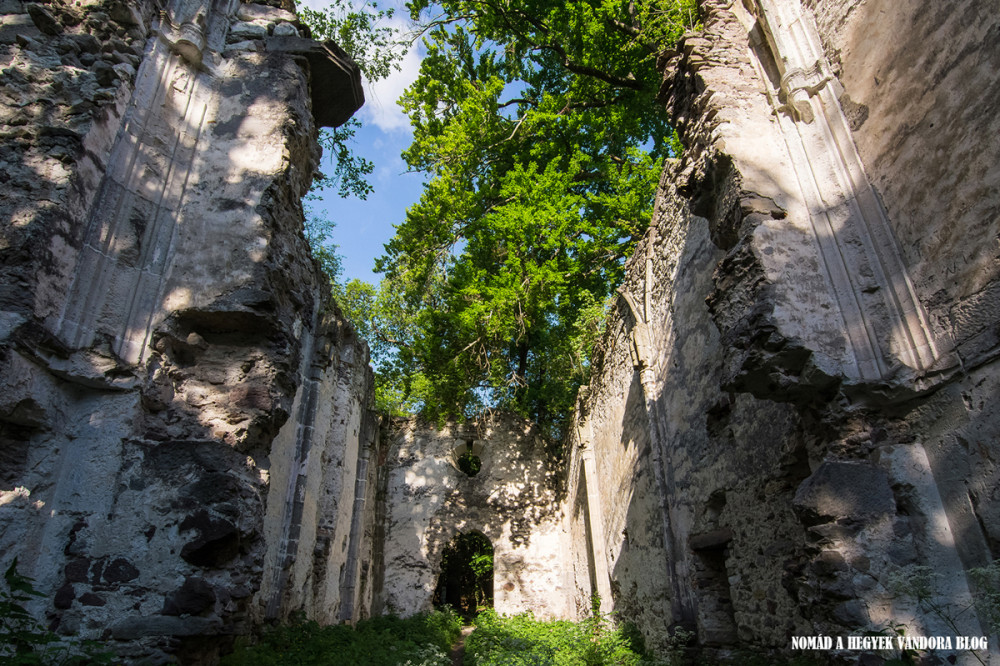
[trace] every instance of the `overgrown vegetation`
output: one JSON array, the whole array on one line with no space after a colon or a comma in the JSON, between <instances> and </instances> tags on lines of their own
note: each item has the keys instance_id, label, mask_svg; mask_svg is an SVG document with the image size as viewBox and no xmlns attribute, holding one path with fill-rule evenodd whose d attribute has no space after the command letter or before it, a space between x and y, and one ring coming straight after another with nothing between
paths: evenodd
<instances>
[{"instance_id":1,"label":"overgrown vegetation","mask_svg":"<svg viewBox=\"0 0 1000 666\"><path fill-rule=\"evenodd\" d=\"M818 666L827 662L819 656L801 654L788 657L739 650L726 659L716 660L688 653L693 634L677 629L665 653L653 655L646 652L641 633L632 624L616 624L611 617L596 611L596 604L591 616L579 622L565 620L539 621L530 612L512 616L503 616L490 609L483 610L474 619L474 630L465 641L464 665L472 666ZM320 626L314 622L301 622L274 628L264 633L255 645L238 644L236 651L221 660L221 666L336 666L344 664L355 666L447 666L451 664L450 651L460 638L462 619L451 608L443 607L433 612L408 618L380 617L359 622L355 629L347 625Z\"/></svg>"},{"instance_id":2,"label":"overgrown vegetation","mask_svg":"<svg viewBox=\"0 0 1000 666\"><path fill-rule=\"evenodd\" d=\"M642 646L635 644L635 639L609 621L607 617L599 614L578 623L563 620L553 621L536 620L530 613L509 617L502 617L490 609L477 616L475 630L466 641L466 654L464 663L468 666L547 666L581 666L631 666L650 662L642 653Z\"/></svg>"},{"instance_id":3,"label":"overgrown vegetation","mask_svg":"<svg viewBox=\"0 0 1000 666\"><path fill-rule=\"evenodd\" d=\"M461 630L461 620L450 608L402 619L391 616L373 618L359 622L355 628L345 625L321 626L311 621L278 627L264 633L256 645L239 645L234 653L223 658L221 666L311 666L351 664L355 666L378 666L395 665L418 666L449 666L451 662L449 654L450 648L457 640Z\"/></svg>"},{"instance_id":4,"label":"overgrown vegetation","mask_svg":"<svg viewBox=\"0 0 1000 666\"><path fill-rule=\"evenodd\" d=\"M914 601L922 611L936 617L951 629L956 636L964 635L960 623L965 621L970 613L974 612L984 630L990 634L1000 633L1000 560L996 560L987 566L968 569L969 578L972 585L972 598L970 604L960 604L951 599L942 599L934 592L942 575L929 566L911 565L901 568L889 577L889 590L896 596ZM915 663L916 654L900 654L898 664ZM905 635L906 627L902 625L892 625L889 630L899 635ZM976 651L968 651L980 663L986 663Z\"/></svg>"},{"instance_id":5,"label":"overgrown vegetation","mask_svg":"<svg viewBox=\"0 0 1000 666\"><path fill-rule=\"evenodd\" d=\"M65 666L89 664L107 664L112 662L113 655L96 642L58 636L43 626L30 614L25 605L35 598L42 598L46 596L34 589L33 580L18 573L16 557L4 574L4 586L0 591L0 663L16 666L41 665L48 666Z\"/></svg>"},{"instance_id":6,"label":"overgrown vegetation","mask_svg":"<svg viewBox=\"0 0 1000 666\"><path fill-rule=\"evenodd\" d=\"M467 451L457 458L457 465L462 472L471 477L477 475L482 467L481 459L470 451Z\"/></svg>"},{"instance_id":7,"label":"overgrown vegetation","mask_svg":"<svg viewBox=\"0 0 1000 666\"><path fill-rule=\"evenodd\" d=\"M471 0L411 0L407 6L424 39L425 54L419 77L402 98L415 136L404 157L411 169L427 175L422 199L410 209L376 266L386 276L379 287L350 282L340 296L372 347L377 373L379 406L392 411L418 411L433 419L476 415L494 407L521 413L558 437L579 385L588 378L590 349L599 332L609 297L622 278L624 260L647 227L662 159L676 150L675 136L654 99L659 81L654 57L698 21L694 0L632 2L621 0L542 1L517 3Z\"/></svg>"}]
</instances>

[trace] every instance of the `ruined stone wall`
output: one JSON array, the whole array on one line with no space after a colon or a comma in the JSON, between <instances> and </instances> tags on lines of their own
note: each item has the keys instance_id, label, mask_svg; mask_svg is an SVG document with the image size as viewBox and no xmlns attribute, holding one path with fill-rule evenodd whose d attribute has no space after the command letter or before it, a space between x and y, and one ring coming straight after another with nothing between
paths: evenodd
<instances>
[{"instance_id":1,"label":"ruined stone wall","mask_svg":"<svg viewBox=\"0 0 1000 666\"><path fill-rule=\"evenodd\" d=\"M361 544L346 543L373 519L355 498L356 484L368 481L367 455L377 431L369 411L371 378L366 348L335 310L303 238L301 202L318 160L317 126L342 124L362 102L358 70L336 46L306 39L295 16L284 7L228 1L25 3L3 2L0 41L3 185L0 199L0 550L4 567L14 558L46 596L33 610L57 631L104 639L125 657L174 652L189 660L214 651L258 622L300 610L321 620L350 619L370 605L370 591L360 586Z\"/></svg>"},{"instance_id":2,"label":"ruined stone wall","mask_svg":"<svg viewBox=\"0 0 1000 666\"><path fill-rule=\"evenodd\" d=\"M664 531L656 484L662 481L654 472L654 454L650 448L650 422L640 376L633 371L630 332L621 320L613 321L599 345L599 364L604 370L583 393L577 423L567 439L567 528L576 547L573 558L566 563L575 586L584 592L573 600L573 610L579 618L591 613L592 595L599 595L603 611L615 610L637 622L644 631L650 647L663 647L657 641L667 632L670 599Z\"/></svg>"},{"instance_id":3,"label":"ruined stone wall","mask_svg":"<svg viewBox=\"0 0 1000 666\"><path fill-rule=\"evenodd\" d=\"M1000 17L988 2L963 2L944 7L914 3L886 4L822 2L814 8L822 44L845 90L841 99L850 120L857 145L875 187L886 208L916 293L928 314L929 325L964 373L920 407L913 432L919 432L953 523L958 528L961 558L972 567L1000 552L1000 510L996 503L997 472L993 454L977 443L1000 441L996 419L991 413L988 396L997 396L996 361L1000 348L1000 330L997 326L1000 285L1000 150L1000 118L995 111L1000 84L1000 49L996 48ZM975 523L984 529L990 552L984 551Z\"/></svg>"},{"instance_id":4,"label":"ruined stone wall","mask_svg":"<svg viewBox=\"0 0 1000 666\"><path fill-rule=\"evenodd\" d=\"M439 429L412 419L395 423L386 463L386 492L383 595L375 607L375 612L406 614L429 610L440 573L442 553L457 534L478 531L489 539L494 549L494 607L499 613L514 614L530 610L539 618L565 617L567 596L563 564L570 548L563 532L560 508L562 474L551 449L532 424L518 417L503 415L489 422L447 425ZM481 470L473 477L459 470L457 457L470 450L481 459Z\"/></svg>"},{"instance_id":5,"label":"ruined stone wall","mask_svg":"<svg viewBox=\"0 0 1000 666\"><path fill-rule=\"evenodd\" d=\"M738 648L788 650L792 635L845 635L895 620L917 635L953 635L956 630L892 590L891 580L915 564L933 567L932 594L959 618L959 630L972 636L989 633L971 611L967 568L987 564L995 556L997 423L987 396L996 395L995 341L998 311L989 306L996 266L996 100L992 41L997 17L978 2L927 12L923 3L705 0L701 5L704 28L661 58L665 76L662 96L686 147L664 172L650 233L633 255L588 392L582 393L571 454L567 518L574 543L575 608L594 591L611 591L610 607L637 624L655 648L666 644L666 626L677 622L695 631L702 650L724 654ZM666 563L663 575L644 582L632 563Z\"/></svg>"},{"instance_id":6,"label":"ruined stone wall","mask_svg":"<svg viewBox=\"0 0 1000 666\"><path fill-rule=\"evenodd\" d=\"M57 631L105 639L125 657L204 658L253 625L301 611L322 622L352 621L381 611L407 614L429 608L444 548L459 531L480 530L495 546L495 606L500 612L581 617L593 598L638 626L653 649L666 649L672 624L691 628L705 653L788 649L791 635L842 635L898 621L913 635L951 635L954 630L890 588L914 564L931 566L933 598L948 607L968 606L972 591L965 572L1000 555L998 373L998 15L987 3L964 0L946 5L882 0L703 0L703 29L663 56L663 100L687 148L664 174L650 231L633 256L560 462L530 424L511 417L438 429L412 421L397 423L386 437L372 413L367 349L333 307L301 236L301 200L317 163L316 126L343 123L361 102L357 70L335 46L312 43L287 7L231 1L25 3L6 0L0 11L0 567L15 557L45 595L32 609ZM471 447L484 464L475 478L458 471L455 456ZM974 612L956 617L963 635L988 633Z\"/></svg>"},{"instance_id":7,"label":"ruined stone wall","mask_svg":"<svg viewBox=\"0 0 1000 666\"><path fill-rule=\"evenodd\" d=\"M806 2L814 9L823 48L844 90L841 100L850 121L858 148L875 187L885 205L913 284L940 335L951 338L965 366L978 365L998 344L991 327L998 268L997 238L1000 233L1000 203L995 195L1000 184L1000 167L995 159L1000 122L995 115L995 100L1000 89L1000 53L995 45L1000 32L1000 19L991 3L970 1L930 7L923 3L853 2Z\"/></svg>"}]
</instances>

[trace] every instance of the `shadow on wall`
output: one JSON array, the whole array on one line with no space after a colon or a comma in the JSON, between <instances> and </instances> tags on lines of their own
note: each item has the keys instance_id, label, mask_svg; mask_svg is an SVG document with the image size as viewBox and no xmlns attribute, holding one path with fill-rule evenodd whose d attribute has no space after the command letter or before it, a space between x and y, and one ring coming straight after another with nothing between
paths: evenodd
<instances>
[{"instance_id":1,"label":"shadow on wall","mask_svg":"<svg viewBox=\"0 0 1000 666\"><path fill-rule=\"evenodd\" d=\"M295 53L230 53L214 62L215 77L189 66L155 37L149 41L139 73L120 67L79 68L77 41L89 48L102 32L19 40L17 56L32 66L12 68L2 83L12 93L76 94L93 84L74 118L61 117L61 101L41 103L26 128L41 128L25 142L12 142L4 152L6 187L29 194L15 201L3 230L0 357L12 388L0 401L0 460L6 462L0 493L1 552L34 563L34 576L49 598L40 603L57 631L139 641L193 660L249 630L250 601L260 584L266 543L262 529L268 483L272 440L288 419L301 375L302 337L316 335L317 281L301 232L301 204L318 153L309 130L307 80ZM60 203L20 209L27 199ZM320 357L341 341L326 338ZM283 109L279 115L256 112L268 106ZM135 74L135 87L118 125ZM343 332L331 324L330 338Z\"/></svg>"},{"instance_id":2,"label":"shadow on wall","mask_svg":"<svg viewBox=\"0 0 1000 666\"><path fill-rule=\"evenodd\" d=\"M534 427L519 417L502 415L476 433L472 425L449 425L440 430L412 420L402 423L393 441L388 474L383 608L376 607L375 612L388 611L406 615L429 609L439 583L446 550L458 533L475 530L492 543L495 569L493 599L498 612L515 613L534 608L539 615L560 615L564 597L556 591L561 567L557 508L562 490L559 473ZM460 459L468 452L478 453L481 467L473 477L459 469Z\"/></svg>"},{"instance_id":3,"label":"shadow on wall","mask_svg":"<svg viewBox=\"0 0 1000 666\"><path fill-rule=\"evenodd\" d=\"M588 539L589 589L594 590L595 558L607 557L616 611L640 627L652 647L665 647L670 619L657 619L648 609L678 608L674 620L695 628L703 647L754 646L787 650L791 636L849 632L884 618L875 607L889 603L889 575L907 563L898 543L905 540L911 557L943 566L964 581L951 538L934 530L954 519L937 498L933 474L919 493L928 499L925 523L911 520L898 497L914 486L887 460L893 444L923 450L912 438L895 440L908 409L896 407L954 377L949 354L928 361L930 330L916 311L888 224L867 182L808 183L800 164L854 173L820 153L810 132L785 117L770 128L783 151L773 159L737 164L728 156L687 154L665 177L652 233L645 241L651 266L643 266L642 245L630 261L626 289L654 304L644 317L654 337L655 412L663 427L637 456L621 456L629 441L648 441L649 417L637 394L641 376L631 362L628 308L609 324L601 366L591 385L587 418L595 454L604 533ZM588 515L594 504L581 474L573 511L574 533L590 533ZM964 584L939 587L934 594L958 606L968 599ZM874 509L850 499L873 488L887 500ZM825 487L823 497L805 497L806 480ZM830 514L819 520L809 517L812 499ZM824 474L840 463L836 482L824 485ZM666 571L649 581L648 571L662 562ZM671 598L670 577L677 579L680 599ZM940 629L923 614L917 626ZM692 217L683 209L685 199L700 217ZM822 206L811 200L823 186ZM689 127L689 141L703 128ZM655 461L664 460L660 482ZM747 149L748 138L731 146Z\"/></svg>"}]
</instances>

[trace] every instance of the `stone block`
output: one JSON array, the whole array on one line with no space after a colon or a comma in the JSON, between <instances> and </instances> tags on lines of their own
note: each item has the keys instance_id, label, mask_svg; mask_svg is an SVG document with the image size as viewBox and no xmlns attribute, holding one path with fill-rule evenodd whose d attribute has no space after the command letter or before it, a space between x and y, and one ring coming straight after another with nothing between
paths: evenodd
<instances>
[{"instance_id":1,"label":"stone block","mask_svg":"<svg viewBox=\"0 0 1000 666\"><path fill-rule=\"evenodd\" d=\"M53 395L52 383L50 379L38 371L38 367L20 354L12 351L0 360L0 421L31 428L43 428L50 425L54 416L52 403Z\"/></svg>"},{"instance_id":2,"label":"stone block","mask_svg":"<svg viewBox=\"0 0 1000 666\"><path fill-rule=\"evenodd\" d=\"M9 14L4 16L0 16L0 44L6 45L15 44L18 37L26 37L34 39L41 37L42 33L35 25L30 16L26 14Z\"/></svg>"},{"instance_id":3,"label":"stone block","mask_svg":"<svg viewBox=\"0 0 1000 666\"><path fill-rule=\"evenodd\" d=\"M82 605L99 607L107 605L107 600L102 596L89 592L81 595L79 600Z\"/></svg>"},{"instance_id":4,"label":"stone block","mask_svg":"<svg viewBox=\"0 0 1000 666\"><path fill-rule=\"evenodd\" d=\"M216 597L213 587L202 578L190 577L185 580L181 587L166 596L163 607L162 614L171 616L190 615L197 615L208 609L215 603Z\"/></svg>"},{"instance_id":5,"label":"stone block","mask_svg":"<svg viewBox=\"0 0 1000 666\"><path fill-rule=\"evenodd\" d=\"M44 7L38 4L32 3L25 6L28 14L34 24L42 33L52 36L56 36L62 33L63 29L55 17Z\"/></svg>"},{"instance_id":6,"label":"stone block","mask_svg":"<svg viewBox=\"0 0 1000 666\"><path fill-rule=\"evenodd\" d=\"M799 487L794 498L794 507L804 522L811 525L840 520L862 520L895 512L895 502L889 485L887 473L881 469L867 464L850 462L826 461L808 478Z\"/></svg>"},{"instance_id":7,"label":"stone block","mask_svg":"<svg viewBox=\"0 0 1000 666\"><path fill-rule=\"evenodd\" d=\"M218 618L190 617L183 618L170 616L157 615L148 617L134 616L125 618L115 623L111 628L111 635L118 640L133 640L147 636L187 636L216 634L221 628L221 622Z\"/></svg>"},{"instance_id":8,"label":"stone block","mask_svg":"<svg viewBox=\"0 0 1000 666\"><path fill-rule=\"evenodd\" d=\"M219 567L237 556L240 542L240 533L236 526L224 519L212 517L205 511L199 511L181 522L180 530L195 530L197 534L192 540L185 544L181 551L181 557L186 561L197 566L210 567Z\"/></svg>"},{"instance_id":9,"label":"stone block","mask_svg":"<svg viewBox=\"0 0 1000 666\"><path fill-rule=\"evenodd\" d=\"M119 583L132 581L138 577L139 573L138 569L127 560L123 558L116 558L105 566L102 575L103 579L108 583Z\"/></svg>"},{"instance_id":10,"label":"stone block","mask_svg":"<svg viewBox=\"0 0 1000 666\"><path fill-rule=\"evenodd\" d=\"M296 16L291 12L278 8L260 4L252 3L244 3L239 5L237 12L237 17L242 21L281 21L292 22L296 20Z\"/></svg>"},{"instance_id":11,"label":"stone block","mask_svg":"<svg viewBox=\"0 0 1000 666\"><path fill-rule=\"evenodd\" d=\"M56 593L53 600L53 604L56 609L64 610L70 608L74 599L76 598L75 591L71 582L66 582Z\"/></svg>"},{"instance_id":12,"label":"stone block","mask_svg":"<svg viewBox=\"0 0 1000 666\"><path fill-rule=\"evenodd\" d=\"M868 613L862 601L854 599L839 603L834 609L832 615L835 620L846 626L853 627L864 627L869 623Z\"/></svg>"},{"instance_id":13,"label":"stone block","mask_svg":"<svg viewBox=\"0 0 1000 666\"><path fill-rule=\"evenodd\" d=\"M702 550L720 548L732 540L733 536L732 530L728 528L719 529L691 536L689 540L689 545L692 550Z\"/></svg>"},{"instance_id":14,"label":"stone block","mask_svg":"<svg viewBox=\"0 0 1000 666\"><path fill-rule=\"evenodd\" d=\"M240 22L232 25L227 39L231 42L237 42L246 40L263 39L267 38L267 28L256 23Z\"/></svg>"},{"instance_id":15,"label":"stone block","mask_svg":"<svg viewBox=\"0 0 1000 666\"><path fill-rule=\"evenodd\" d=\"M267 39L267 48L269 52L285 53L305 56L309 60L313 116L318 126L335 127L347 121L364 103L364 96L359 68L344 51L332 41L321 43L301 37L275 35Z\"/></svg>"}]
</instances>

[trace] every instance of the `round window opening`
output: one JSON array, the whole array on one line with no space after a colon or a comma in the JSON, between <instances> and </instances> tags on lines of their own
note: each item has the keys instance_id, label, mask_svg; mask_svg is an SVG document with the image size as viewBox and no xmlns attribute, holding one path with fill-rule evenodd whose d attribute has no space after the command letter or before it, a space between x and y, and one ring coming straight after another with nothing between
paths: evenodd
<instances>
[{"instance_id":1,"label":"round window opening","mask_svg":"<svg viewBox=\"0 0 1000 666\"><path fill-rule=\"evenodd\" d=\"M474 477L479 473L482 463L480 458L473 454L471 450L467 450L466 452L460 455L457 459L458 468L469 477Z\"/></svg>"},{"instance_id":2,"label":"round window opening","mask_svg":"<svg viewBox=\"0 0 1000 666\"><path fill-rule=\"evenodd\" d=\"M481 471L483 462L479 455L483 452L484 444L481 440L468 439L466 440L457 442L455 447L451 450L451 461L454 467L469 477L474 477Z\"/></svg>"}]
</instances>

